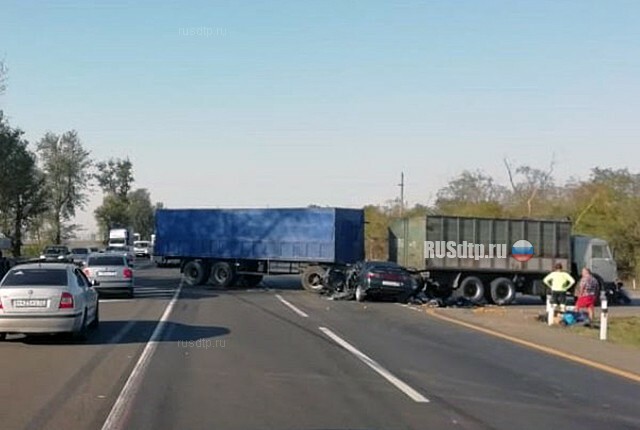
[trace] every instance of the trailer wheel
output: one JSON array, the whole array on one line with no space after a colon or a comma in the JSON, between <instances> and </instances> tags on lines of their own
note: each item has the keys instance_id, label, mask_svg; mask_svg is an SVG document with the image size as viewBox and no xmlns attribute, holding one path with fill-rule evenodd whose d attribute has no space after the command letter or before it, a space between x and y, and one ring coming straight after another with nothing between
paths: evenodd
<instances>
[{"instance_id":1,"label":"trailer wheel","mask_svg":"<svg viewBox=\"0 0 640 430\"><path fill-rule=\"evenodd\" d=\"M311 292L320 293L324 287L323 282L326 272L326 270L320 266L308 266L303 272L301 278L301 282L304 289Z\"/></svg>"},{"instance_id":2,"label":"trailer wheel","mask_svg":"<svg viewBox=\"0 0 640 430\"><path fill-rule=\"evenodd\" d=\"M464 279L461 284L459 288L460 296L476 304L481 303L484 297L484 286L482 282L478 277L471 276Z\"/></svg>"},{"instance_id":3,"label":"trailer wheel","mask_svg":"<svg viewBox=\"0 0 640 430\"><path fill-rule=\"evenodd\" d=\"M222 288L226 288L230 286L234 283L236 276L233 267L229 263L222 261L214 263L211 269L210 276L209 280L214 287Z\"/></svg>"},{"instance_id":4,"label":"trailer wheel","mask_svg":"<svg viewBox=\"0 0 640 430\"><path fill-rule=\"evenodd\" d=\"M508 278L501 277L494 279L491 283L490 292L492 300L495 304L500 305L507 305L511 303L515 300L516 295L516 291L514 283Z\"/></svg>"},{"instance_id":5,"label":"trailer wheel","mask_svg":"<svg viewBox=\"0 0 640 430\"><path fill-rule=\"evenodd\" d=\"M193 260L186 263L183 268L183 275L185 280L188 285L193 286L201 285L205 281L206 277L206 273L204 265L201 262Z\"/></svg>"}]
</instances>

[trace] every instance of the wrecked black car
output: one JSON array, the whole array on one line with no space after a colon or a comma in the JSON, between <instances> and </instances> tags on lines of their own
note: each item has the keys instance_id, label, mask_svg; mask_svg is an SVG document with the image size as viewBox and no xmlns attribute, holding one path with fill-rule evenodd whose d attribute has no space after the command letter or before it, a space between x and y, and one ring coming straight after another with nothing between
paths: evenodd
<instances>
[{"instance_id":1,"label":"wrecked black car","mask_svg":"<svg viewBox=\"0 0 640 430\"><path fill-rule=\"evenodd\" d=\"M334 299L341 299L345 300L354 299L360 302L372 299L393 300L406 302L419 291L421 285L418 278L409 271L396 263L379 261L364 261L355 264L345 271L329 270L326 274L323 284L328 287L330 293Z\"/></svg>"}]
</instances>

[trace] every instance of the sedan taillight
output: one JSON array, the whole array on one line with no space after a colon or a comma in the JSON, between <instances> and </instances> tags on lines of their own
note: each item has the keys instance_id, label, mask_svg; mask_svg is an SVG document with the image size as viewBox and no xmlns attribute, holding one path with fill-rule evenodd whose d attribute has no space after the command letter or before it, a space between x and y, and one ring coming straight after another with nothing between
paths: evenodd
<instances>
[{"instance_id":1,"label":"sedan taillight","mask_svg":"<svg viewBox=\"0 0 640 430\"><path fill-rule=\"evenodd\" d=\"M133 273L131 269L127 268L126 267L123 271L123 276L128 279L132 278L133 277Z\"/></svg>"},{"instance_id":2,"label":"sedan taillight","mask_svg":"<svg viewBox=\"0 0 640 430\"><path fill-rule=\"evenodd\" d=\"M73 297L70 293L66 292L63 292L61 298L59 306L59 309L70 309L74 307L74 302Z\"/></svg>"}]
</instances>

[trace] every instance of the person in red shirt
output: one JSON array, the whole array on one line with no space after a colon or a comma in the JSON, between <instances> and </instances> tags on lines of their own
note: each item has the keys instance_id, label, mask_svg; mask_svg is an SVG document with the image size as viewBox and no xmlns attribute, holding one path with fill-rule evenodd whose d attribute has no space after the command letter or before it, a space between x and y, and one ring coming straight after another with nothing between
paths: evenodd
<instances>
[{"instance_id":1,"label":"person in red shirt","mask_svg":"<svg viewBox=\"0 0 640 430\"><path fill-rule=\"evenodd\" d=\"M599 288L599 284L588 267L582 270L582 275L577 290L577 299L575 307L576 311L579 312L586 307L588 314L589 322L594 322L594 313L595 305Z\"/></svg>"}]
</instances>

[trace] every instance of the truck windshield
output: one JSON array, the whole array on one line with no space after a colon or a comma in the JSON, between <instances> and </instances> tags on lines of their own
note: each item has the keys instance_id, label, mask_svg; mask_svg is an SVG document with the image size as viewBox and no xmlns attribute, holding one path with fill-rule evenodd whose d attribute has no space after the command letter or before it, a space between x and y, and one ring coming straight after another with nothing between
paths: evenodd
<instances>
[{"instance_id":1,"label":"truck windshield","mask_svg":"<svg viewBox=\"0 0 640 430\"><path fill-rule=\"evenodd\" d=\"M610 250L609 250L608 246L600 244L596 244L592 245L592 258L600 259L604 259L611 258Z\"/></svg>"}]
</instances>

